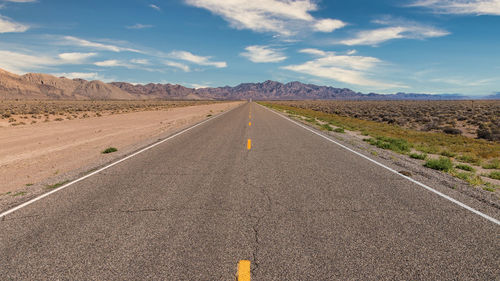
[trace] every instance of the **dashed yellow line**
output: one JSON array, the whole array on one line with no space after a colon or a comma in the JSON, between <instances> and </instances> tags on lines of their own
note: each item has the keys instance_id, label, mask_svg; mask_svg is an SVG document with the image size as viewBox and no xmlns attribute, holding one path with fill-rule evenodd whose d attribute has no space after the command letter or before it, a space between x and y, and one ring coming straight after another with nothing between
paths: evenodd
<instances>
[{"instance_id":1,"label":"dashed yellow line","mask_svg":"<svg viewBox=\"0 0 500 281\"><path fill-rule=\"evenodd\" d=\"M238 281L250 281L251 279L250 267L251 263L249 260L240 260L238 264Z\"/></svg>"},{"instance_id":2,"label":"dashed yellow line","mask_svg":"<svg viewBox=\"0 0 500 281\"><path fill-rule=\"evenodd\" d=\"M253 123L249 122L249 126L251 126L251 124Z\"/></svg>"},{"instance_id":3,"label":"dashed yellow line","mask_svg":"<svg viewBox=\"0 0 500 281\"><path fill-rule=\"evenodd\" d=\"M247 149L250 150L251 148L251 139L248 139L247 144Z\"/></svg>"}]
</instances>

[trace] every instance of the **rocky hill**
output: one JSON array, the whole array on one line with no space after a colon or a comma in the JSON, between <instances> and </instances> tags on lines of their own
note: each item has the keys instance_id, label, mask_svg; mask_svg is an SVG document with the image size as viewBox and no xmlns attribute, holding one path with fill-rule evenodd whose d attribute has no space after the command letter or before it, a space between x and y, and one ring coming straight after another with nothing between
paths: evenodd
<instances>
[{"instance_id":1,"label":"rocky hill","mask_svg":"<svg viewBox=\"0 0 500 281\"><path fill-rule=\"evenodd\" d=\"M100 99L115 99L122 100L135 99L135 96L112 85L104 83L100 81L88 81L80 79L69 79L62 77L57 77L46 74L37 74L29 73L21 76L0 70L0 99L73 99L77 100Z\"/></svg>"}]
</instances>

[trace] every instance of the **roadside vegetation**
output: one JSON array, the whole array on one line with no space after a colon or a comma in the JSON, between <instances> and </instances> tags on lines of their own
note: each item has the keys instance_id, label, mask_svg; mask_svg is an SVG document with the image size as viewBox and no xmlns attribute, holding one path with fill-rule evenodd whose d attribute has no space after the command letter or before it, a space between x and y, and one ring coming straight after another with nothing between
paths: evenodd
<instances>
[{"instance_id":1,"label":"roadside vegetation","mask_svg":"<svg viewBox=\"0 0 500 281\"><path fill-rule=\"evenodd\" d=\"M276 103L303 109L309 109L339 116L352 117L363 120L396 125L401 127L418 131L443 133L453 135L461 135L494 141L500 141L500 100L464 100L462 101L281 101Z\"/></svg>"},{"instance_id":2,"label":"roadside vegetation","mask_svg":"<svg viewBox=\"0 0 500 281\"><path fill-rule=\"evenodd\" d=\"M18 126L55 121L62 121L76 119L83 119L87 118L142 111L150 111L167 110L171 108L181 107L214 103L216 101L160 101L156 100L128 101L71 101L57 100L53 101L47 100L18 101L14 100L0 100L0 123L4 123L9 126Z\"/></svg>"},{"instance_id":3,"label":"roadside vegetation","mask_svg":"<svg viewBox=\"0 0 500 281\"><path fill-rule=\"evenodd\" d=\"M107 154L112 153L118 151L118 149L114 147L108 147L110 148L106 148L103 152L102 150L102 154Z\"/></svg>"},{"instance_id":4,"label":"roadside vegetation","mask_svg":"<svg viewBox=\"0 0 500 281\"><path fill-rule=\"evenodd\" d=\"M466 181L475 186L484 184L486 190L493 191L500 188L498 181L500 177L500 141L490 141L466 136L462 134L453 134L435 131L424 131L408 128L394 123L381 122L366 120L355 117L346 116L320 111L322 107L313 109L303 108L305 104L320 104L325 102L300 102L277 102L261 102L262 105L284 112L290 117L301 119L324 130L327 124L334 132L338 128L355 132L366 142L380 148L394 151L412 158L422 160L422 166L448 173L456 177ZM489 172L485 173L486 168Z\"/></svg>"}]
</instances>

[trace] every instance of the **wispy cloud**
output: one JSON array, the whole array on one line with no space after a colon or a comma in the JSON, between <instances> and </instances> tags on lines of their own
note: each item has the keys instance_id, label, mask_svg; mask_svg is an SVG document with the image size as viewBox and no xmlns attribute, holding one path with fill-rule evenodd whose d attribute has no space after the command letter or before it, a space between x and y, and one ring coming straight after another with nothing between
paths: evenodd
<instances>
[{"instance_id":1,"label":"wispy cloud","mask_svg":"<svg viewBox=\"0 0 500 281\"><path fill-rule=\"evenodd\" d=\"M154 27L153 25L145 24L137 24L130 26L126 26L127 29L145 29Z\"/></svg>"},{"instance_id":2,"label":"wispy cloud","mask_svg":"<svg viewBox=\"0 0 500 281\"><path fill-rule=\"evenodd\" d=\"M222 61L211 61L212 57L208 56L201 56L193 54L187 51L174 51L169 53L169 57L173 58L190 62L196 64L206 66L213 66L219 68L223 68L227 67L227 63Z\"/></svg>"},{"instance_id":3,"label":"wispy cloud","mask_svg":"<svg viewBox=\"0 0 500 281\"><path fill-rule=\"evenodd\" d=\"M32 55L15 52L4 50L0 50L0 59L2 67L9 71L19 74L23 74L33 69L37 69L52 65L58 65L58 60L52 57L48 56Z\"/></svg>"},{"instance_id":4,"label":"wispy cloud","mask_svg":"<svg viewBox=\"0 0 500 281\"><path fill-rule=\"evenodd\" d=\"M190 67L188 65L178 62L171 61L167 60L165 60L164 63L167 67L168 66L183 70L185 72L190 72Z\"/></svg>"},{"instance_id":5,"label":"wispy cloud","mask_svg":"<svg viewBox=\"0 0 500 281\"><path fill-rule=\"evenodd\" d=\"M128 52L143 53L139 50L130 48L122 47L115 45L90 41L83 39L71 36L65 36L64 35L62 44L66 44L80 47L84 47L98 50L102 50L116 52L121 52L126 51Z\"/></svg>"},{"instance_id":6,"label":"wispy cloud","mask_svg":"<svg viewBox=\"0 0 500 281\"><path fill-rule=\"evenodd\" d=\"M80 64L85 62L89 58L95 55L94 53L63 53L55 56L36 54L29 54L4 50L0 50L0 57L1 67L6 69L12 72L20 74L32 71L38 69L50 68L55 66L73 64Z\"/></svg>"},{"instance_id":7,"label":"wispy cloud","mask_svg":"<svg viewBox=\"0 0 500 281\"><path fill-rule=\"evenodd\" d=\"M149 65L151 64L150 60L146 59L133 59L132 58L131 63L143 65Z\"/></svg>"},{"instance_id":8,"label":"wispy cloud","mask_svg":"<svg viewBox=\"0 0 500 281\"><path fill-rule=\"evenodd\" d=\"M374 23L385 25L391 25L391 26L370 30L359 31L354 38L347 39L339 41L342 44L351 46L354 45L377 45L383 42L395 39L422 39L445 36L451 34L447 31L430 26L428 26L413 22L386 19L374 21Z\"/></svg>"},{"instance_id":9,"label":"wispy cloud","mask_svg":"<svg viewBox=\"0 0 500 281\"><path fill-rule=\"evenodd\" d=\"M158 11L161 11L161 8L158 6L154 4L150 4L149 7Z\"/></svg>"},{"instance_id":10,"label":"wispy cloud","mask_svg":"<svg viewBox=\"0 0 500 281\"><path fill-rule=\"evenodd\" d=\"M0 33L17 32L24 32L28 30L29 26L25 24L18 23L14 21L7 17L1 16L0 14Z\"/></svg>"},{"instance_id":11,"label":"wispy cloud","mask_svg":"<svg viewBox=\"0 0 500 281\"><path fill-rule=\"evenodd\" d=\"M334 52L328 52L316 49L304 49L299 52L310 54L316 56L316 58L299 65L289 65L282 68L285 69L317 77L329 79L353 85L366 86L382 89L405 87L394 83L387 83L370 78L372 69L373 70L383 62L377 58L371 57L348 55L338 55Z\"/></svg>"},{"instance_id":12,"label":"wispy cloud","mask_svg":"<svg viewBox=\"0 0 500 281\"><path fill-rule=\"evenodd\" d=\"M445 78L433 78L429 80L430 82L439 83L449 84L450 85L464 87L475 87L489 85L499 80L500 80L500 78L490 78L478 79L476 80L464 77L447 77Z\"/></svg>"},{"instance_id":13,"label":"wispy cloud","mask_svg":"<svg viewBox=\"0 0 500 281\"><path fill-rule=\"evenodd\" d=\"M60 59L65 62L74 64L78 64L86 62L87 60L88 59L92 57L97 55L97 53L84 53L74 52L72 53L62 53L58 55L59 59Z\"/></svg>"},{"instance_id":14,"label":"wispy cloud","mask_svg":"<svg viewBox=\"0 0 500 281\"><path fill-rule=\"evenodd\" d=\"M254 0L250 1L240 0L227 0L223 1L213 0L184 0L189 5L206 9L228 21L232 27L239 29L249 29L258 32L272 32L287 36L293 35L304 28L315 31L322 32L331 32L346 25L344 22L334 19L319 19L312 16L310 12L319 10L315 0Z\"/></svg>"},{"instance_id":15,"label":"wispy cloud","mask_svg":"<svg viewBox=\"0 0 500 281\"><path fill-rule=\"evenodd\" d=\"M4 2L9 2L20 3L24 3L37 2L37 0L4 0Z\"/></svg>"},{"instance_id":16,"label":"wispy cloud","mask_svg":"<svg viewBox=\"0 0 500 281\"><path fill-rule=\"evenodd\" d=\"M189 85L195 89L197 89L208 88L212 86L201 84L192 83Z\"/></svg>"},{"instance_id":17,"label":"wispy cloud","mask_svg":"<svg viewBox=\"0 0 500 281\"><path fill-rule=\"evenodd\" d=\"M94 65L102 67L130 67L130 64L127 63L119 60L107 60L103 61L95 62Z\"/></svg>"},{"instance_id":18,"label":"wispy cloud","mask_svg":"<svg viewBox=\"0 0 500 281\"><path fill-rule=\"evenodd\" d=\"M420 0L410 4L410 6L425 7L429 8L433 10L437 13L450 14L461 14L484 15L500 15L500 0Z\"/></svg>"},{"instance_id":19,"label":"wispy cloud","mask_svg":"<svg viewBox=\"0 0 500 281\"><path fill-rule=\"evenodd\" d=\"M246 51L241 53L240 55L246 57L251 61L257 63L263 63L280 62L288 58L280 50L274 49L268 46L262 45L253 45L245 48Z\"/></svg>"}]
</instances>

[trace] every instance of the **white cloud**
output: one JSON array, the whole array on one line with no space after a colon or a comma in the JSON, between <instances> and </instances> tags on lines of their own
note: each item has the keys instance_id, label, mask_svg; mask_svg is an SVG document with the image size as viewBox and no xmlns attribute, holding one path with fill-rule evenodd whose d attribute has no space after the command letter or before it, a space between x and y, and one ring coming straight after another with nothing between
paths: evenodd
<instances>
[{"instance_id":1,"label":"white cloud","mask_svg":"<svg viewBox=\"0 0 500 281\"><path fill-rule=\"evenodd\" d=\"M412 22L408 22L393 20L379 20L373 22L379 24L388 25L395 24L395 25L371 30L359 31L354 38L342 40L339 43L350 46L355 45L376 45L389 40L406 38L407 39L421 39L445 36L451 34L444 30L429 26L427 26Z\"/></svg>"},{"instance_id":2,"label":"white cloud","mask_svg":"<svg viewBox=\"0 0 500 281\"><path fill-rule=\"evenodd\" d=\"M84 63L88 58L98 55L95 53L84 53L75 52L71 53L62 53L58 55L59 59L60 59L65 62L75 64Z\"/></svg>"},{"instance_id":3,"label":"white cloud","mask_svg":"<svg viewBox=\"0 0 500 281\"><path fill-rule=\"evenodd\" d=\"M462 14L485 15L500 15L500 0L421 0L413 3L409 6L416 6L425 7L433 9L436 13L451 14Z\"/></svg>"},{"instance_id":4,"label":"white cloud","mask_svg":"<svg viewBox=\"0 0 500 281\"><path fill-rule=\"evenodd\" d=\"M308 48L300 50L301 53L305 53L318 56L326 56L327 52L325 52L321 50L311 48Z\"/></svg>"},{"instance_id":5,"label":"white cloud","mask_svg":"<svg viewBox=\"0 0 500 281\"><path fill-rule=\"evenodd\" d=\"M288 58L279 50L273 49L268 46L260 45L253 45L245 48L246 52L242 52L240 55L246 57L251 61L257 63L262 63L279 62Z\"/></svg>"},{"instance_id":6,"label":"white cloud","mask_svg":"<svg viewBox=\"0 0 500 281\"><path fill-rule=\"evenodd\" d=\"M90 73L74 72L71 72L67 73L52 73L52 75L59 77L64 77L70 79L78 79L76 78L87 80L106 80L98 74L94 72Z\"/></svg>"},{"instance_id":7,"label":"white cloud","mask_svg":"<svg viewBox=\"0 0 500 281\"><path fill-rule=\"evenodd\" d=\"M182 63L176 62L165 60L164 63L165 65L176 68L183 70L185 72L190 72L190 67L187 65Z\"/></svg>"},{"instance_id":8,"label":"white cloud","mask_svg":"<svg viewBox=\"0 0 500 281\"><path fill-rule=\"evenodd\" d=\"M71 36L67 36L63 37L63 43L81 47L83 47L95 49L116 52L120 52L125 51L130 52L141 53L141 51L134 49L122 47L114 45L101 43L97 42L94 42L79 38Z\"/></svg>"},{"instance_id":9,"label":"white cloud","mask_svg":"<svg viewBox=\"0 0 500 281\"><path fill-rule=\"evenodd\" d=\"M189 85L195 89L197 89L208 88L212 86L206 85L193 83Z\"/></svg>"},{"instance_id":10,"label":"white cloud","mask_svg":"<svg viewBox=\"0 0 500 281\"><path fill-rule=\"evenodd\" d=\"M213 66L219 68L223 68L227 67L227 63L223 62L211 61L211 57L209 56L199 56L186 51L174 51L170 53L169 52L169 56L173 58L186 61L200 65L209 66Z\"/></svg>"},{"instance_id":11,"label":"white cloud","mask_svg":"<svg viewBox=\"0 0 500 281\"><path fill-rule=\"evenodd\" d=\"M22 3L37 2L37 0L5 0L3 1L7 2Z\"/></svg>"},{"instance_id":12,"label":"white cloud","mask_svg":"<svg viewBox=\"0 0 500 281\"><path fill-rule=\"evenodd\" d=\"M258 32L274 32L286 36L290 36L295 34L300 30L306 28L310 30L324 32L330 32L346 25L342 21L333 19L316 19L309 13L319 9L314 0L254 0L250 1L244 0L227 0L223 1L217 0L185 0L186 3L193 6L206 9L228 21L232 27L239 29L249 29Z\"/></svg>"},{"instance_id":13,"label":"white cloud","mask_svg":"<svg viewBox=\"0 0 500 281\"><path fill-rule=\"evenodd\" d=\"M323 20L318 20L314 25L314 30L322 32L331 32L337 29L339 29L347 25L343 22L339 20L333 19L321 19Z\"/></svg>"},{"instance_id":14,"label":"white cloud","mask_svg":"<svg viewBox=\"0 0 500 281\"><path fill-rule=\"evenodd\" d=\"M0 15L0 33L17 32L24 32L28 30L29 26L24 24L18 23L11 20L10 18L6 17Z\"/></svg>"},{"instance_id":15,"label":"white cloud","mask_svg":"<svg viewBox=\"0 0 500 281\"><path fill-rule=\"evenodd\" d=\"M382 61L374 57L370 57L347 55L338 55L334 52L327 52L315 49L304 49L299 52L315 55L317 58L298 65L291 65L283 67L285 69L314 76L333 80L349 84L372 87L380 89L385 89L399 87L404 87L404 86L391 83L382 82L369 78L371 74L370 71L375 69Z\"/></svg>"},{"instance_id":16,"label":"white cloud","mask_svg":"<svg viewBox=\"0 0 500 281\"><path fill-rule=\"evenodd\" d=\"M150 4L149 7L154 9L158 11L161 11L161 8L158 6L154 4Z\"/></svg>"},{"instance_id":17,"label":"white cloud","mask_svg":"<svg viewBox=\"0 0 500 281\"><path fill-rule=\"evenodd\" d=\"M353 50L355 49L347 51L347 55L353 55L357 53L357 50Z\"/></svg>"},{"instance_id":18,"label":"white cloud","mask_svg":"<svg viewBox=\"0 0 500 281\"><path fill-rule=\"evenodd\" d=\"M154 27L153 25L145 24L136 24L134 25L125 27L128 29L145 29Z\"/></svg>"}]
</instances>

